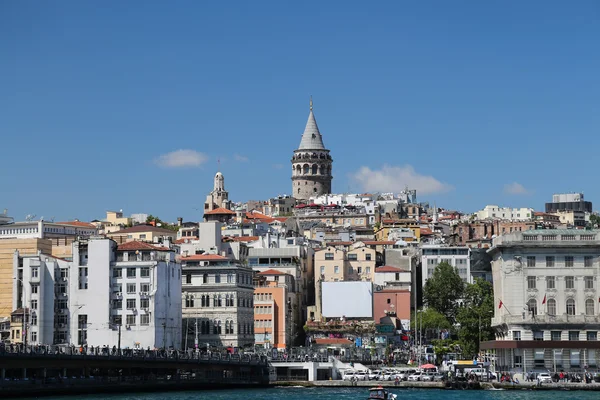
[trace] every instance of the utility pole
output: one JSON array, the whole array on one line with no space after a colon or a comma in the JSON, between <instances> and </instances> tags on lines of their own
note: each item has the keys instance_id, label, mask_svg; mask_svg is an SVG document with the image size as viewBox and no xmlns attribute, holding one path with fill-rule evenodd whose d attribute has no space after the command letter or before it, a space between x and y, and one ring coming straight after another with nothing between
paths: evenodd
<instances>
[{"instance_id":1,"label":"utility pole","mask_svg":"<svg viewBox=\"0 0 600 400\"><path fill-rule=\"evenodd\" d=\"M195 327L195 351L198 351L198 320L196 316Z\"/></svg>"},{"instance_id":2,"label":"utility pole","mask_svg":"<svg viewBox=\"0 0 600 400\"><path fill-rule=\"evenodd\" d=\"M122 325L120 322L118 325L118 351L119 355L121 351L121 329Z\"/></svg>"},{"instance_id":3,"label":"utility pole","mask_svg":"<svg viewBox=\"0 0 600 400\"><path fill-rule=\"evenodd\" d=\"M162 323L163 327L163 349L166 350L166 321Z\"/></svg>"}]
</instances>

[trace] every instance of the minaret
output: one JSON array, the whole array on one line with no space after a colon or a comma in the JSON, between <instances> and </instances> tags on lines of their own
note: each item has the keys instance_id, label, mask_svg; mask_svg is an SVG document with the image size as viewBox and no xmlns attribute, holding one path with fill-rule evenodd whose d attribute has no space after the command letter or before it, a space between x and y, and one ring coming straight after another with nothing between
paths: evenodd
<instances>
[{"instance_id":1,"label":"minaret","mask_svg":"<svg viewBox=\"0 0 600 400\"><path fill-rule=\"evenodd\" d=\"M310 104L310 110L307 123L298 148L294 153L291 161L292 165L292 196L297 199L302 200L307 200L312 197L331 193L332 169L332 159L330 155L330 151L324 147L322 137L317 125L313 111L313 104L311 95Z\"/></svg>"}]
</instances>

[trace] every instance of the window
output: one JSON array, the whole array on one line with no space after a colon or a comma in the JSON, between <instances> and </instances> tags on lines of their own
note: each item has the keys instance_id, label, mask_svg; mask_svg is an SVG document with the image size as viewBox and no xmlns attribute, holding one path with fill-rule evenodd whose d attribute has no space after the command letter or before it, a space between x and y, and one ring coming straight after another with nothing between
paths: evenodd
<instances>
[{"instance_id":1,"label":"window","mask_svg":"<svg viewBox=\"0 0 600 400\"><path fill-rule=\"evenodd\" d=\"M136 309L136 299L127 299L126 302L127 309Z\"/></svg>"},{"instance_id":2,"label":"window","mask_svg":"<svg viewBox=\"0 0 600 400\"><path fill-rule=\"evenodd\" d=\"M113 271L113 277L116 278L121 278L122 276L122 268L114 268Z\"/></svg>"},{"instance_id":3,"label":"window","mask_svg":"<svg viewBox=\"0 0 600 400\"><path fill-rule=\"evenodd\" d=\"M585 278L584 276L585 289L593 289L594 287L594 277L592 276L586 276Z\"/></svg>"},{"instance_id":4,"label":"window","mask_svg":"<svg viewBox=\"0 0 600 400\"><path fill-rule=\"evenodd\" d=\"M555 277L553 276L547 276L546 279L546 285L547 289L551 290L556 288L556 284Z\"/></svg>"},{"instance_id":5,"label":"window","mask_svg":"<svg viewBox=\"0 0 600 400\"><path fill-rule=\"evenodd\" d=\"M565 267L573 267L574 265L574 257L572 256L565 256Z\"/></svg>"},{"instance_id":6,"label":"window","mask_svg":"<svg viewBox=\"0 0 600 400\"><path fill-rule=\"evenodd\" d=\"M136 273L136 268L127 268L127 277L130 278L134 278L138 275Z\"/></svg>"},{"instance_id":7,"label":"window","mask_svg":"<svg viewBox=\"0 0 600 400\"><path fill-rule=\"evenodd\" d=\"M518 341L522 340L521 339L521 331L513 331L513 340Z\"/></svg>"},{"instance_id":8,"label":"window","mask_svg":"<svg viewBox=\"0 0 600 400\"><path fill-rule=\"evenodd\" d=\"M391 303L391 299L389 298L387 298L387 304L390 304Z\"/></svg>"},{"instance_id":9,"label":"window","mask_svg":"<svg viewBox=\"0 0 600 400\"><path fill-rule=\"evenodd\" d=\"M37 278L39 275L39 268L35 267L37 268L31 268L31 277L33 278Z\"/></svg>"},{"instance_id":10,"label":"window","mask_svg":"<svg viewBox=\"0 0 600 400\"><path fill-rule=\"evenodd\" d=\"M126 287L127 287L127 292L128 294L132 294L136 292L136 283L128 283Z\"/></svg>"},{"instance_id":11,"label":"window","mask_svg":"<svg viewBox=\"0 0 600 400\"><path fill-rule=\"evenodd\" d=\"M194 307L194 297L188 296L185 300L185 307L188 308Z\"/></svg>"},{"instance_id":12,"label":"window","mask_svg":"<svg viewBox=\"0 0 600 400\"><path fill-rule=\"evenodd\" d=\"M32 342L36 342L37 340L37 333L36 331L32 331L31 334L31 340Z\"/></svg>"},{"instance_id":13,"label":"window","mask_svg":"<svg viewBox=\"0 0 600 400\"><path fill-rule=\"evenodd\" d=\"M227 283L234 283L234 275L232 273L228 273L227 276Z\"/></svg>"},{"instance_id":14,"label":"window","mask_svg":"<svg viewBox=\"0 0 600 400\"><path fill-rule=\"evenodd\" d=\"M554 267L555 263L555 257L553 256L546 256L546 267Z\"/></svg>"},{"instance_id":15,"label":"window","mask_svg":"<svg viewBox=\"0 0 600 400\"><path fill-rule=\"evenodd\" d=\"M126 318L126 324L129 325L136 325L136 315L127 315Z\"/></svg>"},{"instance_id":16,"label":"window","mask_svg":"<svg viewBox=\"0 0 600 400\"><path fill-rule=\"evenodd\" d=\"M31 292L32 294L36 294L38 293L39 285L32 285L31 288Z\"/></svg>"},{"instance_id":17,"label":"window","mask_svg":"<svg viewBox=\"0 0 600 400\"><path fill-rule=\"evenodd\" d=\"M37 310L38 306L38 301L36 300L31 300L31 309L33 310Z\"/></svg>"},{"instance_id":18,"label":"window","mask_svg":"<svg viewBox=\"0 0 600 400\"><path fill-rule=\"evenodd\" d=\"M146 239L146 234L140 234L139 238L142 239Z\"/></svg>"},{"instance_id":19,"label":"window","mask_svg":"<svg viewBox=\"0 0 600 400\"><path fill-rule=\"evenodd\" d=\"M186 284L191 284L192 282L192 274L186 274Z\"/></svg>"},{"instance_id":20,"label":"window","mask_svg":"<svg viewBox=\"0 0 600 400\"><path fill-rule=\"evenodd\" d=\"M560 341L561 339L562 332L560 331L551 331L551 340L554 341Z\"/></svg>"},{"instance_id":21,"label":"window","mask_svg":"<svg viewBox=\"0 0 600 400\"><path fill-rule=\"evenodd\" d=\"M356 261L357 259L357 254L348 254L348 260L352 261Z\"/></svg>"},{"instance_id":22,"label":"window","mask_svg":"<svg viewBox=\"0 0 600 400\"><path fill-rule=\"evenodd\" d=\"M569 341L579 341L579 331L569 331Z\"/></svg>"},{"instance_id":23,"label":"window","mask_svg":"<svg viewBox=\"0 0 600 400\"><path fill-rule=\"evenodd\" d=\"M549 299L547 302L547 309L548 315L553 316L557 315L556 314L556 300L554 299Z\"/></svg>"},{"instance_id":24,"label":"window","mask_svg":"<svg viewBox=\"0 0 600 400\"><path fill-rule=\"evenodd\" d=\"M150 268L148 267L142 267L140 270L140 275L143 279L144 278L150 277Z\"/></svg>"},{"instance_id":25,"label":"window","mask_svg":"<svg viewBox=\"0 0 600 400\"><path fill-rule=\"evenodd\" d=\"M571 298L566 300L566 307L567 315L571 315L571 316L575 315L576 310L575 307L575 300Z\"/></svg>"},{"instance_id":26,"label":"window","mask_svg":"<svg viewBox=\"0 0 600 400\"><path fill-rule=\"evenodd\" d=\"M543 341L543 336L544 338L543 331L533 331L533 340L538 341Z\"/></svg>"},{"instance_id":27,"label":"window","mask_svg":"<svg viewBox=\"0 0 600 400\"><path fill-rule=\"evenodd\" d=\"M592 299L586 299L585 304L585 311L586 315L591 316L595 315L594 314L595 309L594 300Z\"/></svg>"},{"instance_id":28,"label":"window","mask_svg":"<svg viewBox=\"0 0 600 400\"><path fill-rule=\"evenodd\" d=\"M208 274L204 273L206 274L203 274L203 282L204 284L208 283Z\"/></svg>"},{"instance_id":29,"label":"window","mask_svg":"<svg viewBox=\"0 0 600 400\"><path fill-rule=\"evenodd\" d=\"M586 335L588 341L596 341L597 339L597 332L595 331L588 331Z\"/></svg>"},{"instance_id":30,"label":"window","mask_svg":"<svg viewBox=\"0 0 600 400\"><path fill-rule=\"evenodd\" d=\"M370 267L366 267L365 269L365 273L368 274L372 273L371 272L371 268Z\"/></svg>"},{"instance_id":31,"label":"window","mask_svg":"<svg viewBox=\"0 0 600 400\"><path fill-rule=\"evenodd\" d=\"M334 272L335 274L339 274L339 266L334 266Z\"/></svg>"},{"instance_id":32,"label":"window","mask_svg":"<svg viewBox=\"0 0 600 400\"><path fill-rule=\"evenodd\" d=\"M221 283L221 275L217 273L216 275L215 273L215 283Z\"/></svg>"},{"instance_id":33,"label":"window","mask_svg":"<svg viewBox=\"0 0 600 400\"><path fill-rule=\"evenodd\" d=\"M566 289L574 289L574 277L572 276L566 276L565 279L565 285Z\"/></svg>"},{"instance_id":34,"label":"window","mask_svg":"<svg viewBox=\"0 0 600 400\"><path fill-rule=\"evenodd\" d=\"M334 253L325 253L325 260L333 260L334 258Z\"/></svg>"},{"instance_id":35,"label":"window","mask_svg":"<svg viewBox=\"0 0 600 400\"><path fill-rule=\"evenodd\" d=\"M140 325L145 326L149 325L150 323L150 315L148 314L142 314L140 317Z\"/></svg>"},{"instance_id":36,"label":"window","mask_svg":"<svg viewBox=\"0 0 600 400\"><path fill-rule=\"evenodd\" d=\"M535 267L536 265L536 257L534 256L527 256L527 267Z\"/></svg>"},{"instance_id":37,"label":"window","mask_svg":"<svg viewBox=\"0 0 600 400\"><path fill-rule=\"evenodd\" d=\"M120 299L116 299L112 300L112 309L114 310L118 310L122 309L122 300Z\"/></svg>"},{"instance_id":38,"label":"window","mask_svg":"<svg viewBox=\"0 0 600 400\"><path fill-rule=\"evenodd\" d=\"M533 316L537 315L537 301L534 299L530 299L527 303L528 309L531 316Z\"/></svg>"},{"instance_id":39,"label":"window","mask_svg":"<svg viewBox=\"0 0 600 400\"><path fill-rule=\"evenodd\" d=\"M323 275L325 274L325 266L321 266L320 269L320 274Z\"/></svg>"},{"instance_id":40,"label":"window","mask_svg":"<svg viewBox=\"0 0 600 400\"><path fill-rule=\"evenodd\" d=\"M140 291L146 293L150 291L150 284L148 283L141 283L140 286Z\"/></svg>"},{"instance_id":41,"label":"window","mask_svg":"<svg viewBox=\"0 0 600 400\"><path fill-rule=\"evenodd\" d=\"M370 254L366 254L365 257L366 261L371 261L372 259L372 255Z\"/></svg>"},{"instance_id":42,"label":"window","mask_svg":"<svg viewBox=\"0 0 600 400\"><path fill-rule=\"evenodd\" d=\"M31 317L31 321L30 324L34 326L38 325L37 324L37 314L33 313L32 313Z\"/></svg>"}]
</instances>

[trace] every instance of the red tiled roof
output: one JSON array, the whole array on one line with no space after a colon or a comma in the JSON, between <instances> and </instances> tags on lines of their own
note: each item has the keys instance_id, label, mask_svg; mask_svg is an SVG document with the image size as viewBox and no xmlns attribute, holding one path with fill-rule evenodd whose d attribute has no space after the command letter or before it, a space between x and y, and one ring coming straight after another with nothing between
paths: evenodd
<instances>
[{"instance_id":1,"label":"red tiled roof","mask_svg":"<svg viewBox=\"0 0 600 400\"><path fill-rule=\"evenodd\" d=\"M326 245L329 246L347 246L352 244L355 242L349 241L340 241L336 242L327 242Z\"/></svg>"},{"instance_id":2,"label":"red tiled roof","mask_svg":"<svg viewBox=\"0 0 600 400\"><path fill-rule=\"evenodd\" d=\"M280 222L286 222L288 218L286 217L274 217L274 220L276 220Z\"/></svg>"},{"instance_id":3,"label":"red tiled roof","mask_svg":"<svg viewBox=\"0 0 600 400\"><path fill-rule=\"evenodd\" d=\"M342 345L349 345L354 343L348 339L342 338L315 338L314 340L315 344L322 345L331 345L335 344Z\"/></svg>"},{"instance_id":4,"label":"red tiled roof","mask_svg":"<svg viewBox=\"0 0 600 400\"><path fill-rule=\"evenodd\" d=\"M246 212L246 219L251 220L259 220L263 222L269 223L274 221L276 219L274 218L266 215L255 211L250 211L252 212Z\"/></svg>"},{"instance_id":5,"label":"red tiled roof","mask_svg":"<svg viewBox=\"0 0 600 400\"><path fill-rule=\"evenodd\" d=\"M136 225L129 228L125 228L118 231L107 233L108 236L113 235L120 235L132 233L149 232L163 233L173 235L175 234L175 231L163 228L150 225L140 224L142 225Z\"/></svg>"},{"instance_id":6,"label":"red tiled roof","mask_svg":"<svg viewBox=\"0 0 600 400\"><path fill-rule=\"evenodd\" d=\"M268 270L261 272L260 272L256 275L284 275L286 274L282 272L274 269L268 269Z\"/></svg>"},{"instance_id":7,"label":"red tiled roof","mask_svg":"<svg viewBox=\"0 0 600 400\"><path fill-rule=\"evenodd\" d=\"M145 250L166 251L170 251L170 249L166 247L161 247L153 245L149 243L137 241L130 241L119 245L118 246L117 250L122 251Z\"/></svg>"},{"instance_id":8,"label":"red tiled roof","mask_svg":"<svg viewBox=\"0 0 600 400\"><path fill-rule=\"evenodd\" d=\"M221 207L218 208L211 211L204 212L204 215L212 215L225 214L233 215L237 214L233 211Z\"/></svg>"},{"instance_id":9,"label":"red tiled roof","mask_svg":"<svg viewBox=\"0 0 600 400\"><path fill-rule=\"evenodd\" d=\"M380 273L393 272L393 273L400 272L409 272L401 268L390 266L380 266L382 267L378 267L375 271L376 273Z\"/></svg>"},{"instance_id":10,"label":"red tiled roof","mask_svg":"<svg viewBox=\"0 0 600 400\"><path fill-rule=\"evenodd\" d=\"M255 241L259 239L259 236L243 236L239 237L230 237L226 238L232 240L230 241L239 242L248 242Z\"/></svg>"},{"instance_id":11,"label":"red tiled roof","mask_svg":"<svg viewBox=\"0 0 600 400\"><path fill-rule=\"evenodd\" d=\"M56 222L56 224L63 225L68 225L81 227L90 228L94 228L95 230L96 226L95 225L87 222L77 221L68 221L66 222Z\"/></svg>"},{"instance_id":12,"label":"red tiled roof","mask_svg":"<svg viewBox=\"0 0 600 400\"><path fill-rule=\"evenodd\" d=\"M362 242L366 245L393 245L397 242L393 241L364 241Z\"/></svg>"},{"instance_id":13,"label":"red tiled roof","mask_svg":"<svg viewBox=\"0 0 600 400\"><path fill-rule=\"evenodd\" d=\"M228 258L220 255L214 254L195 254L197 255L193 255L181 258L182 261L225 261L229 260Z\"/></svg>"}]
</instances>

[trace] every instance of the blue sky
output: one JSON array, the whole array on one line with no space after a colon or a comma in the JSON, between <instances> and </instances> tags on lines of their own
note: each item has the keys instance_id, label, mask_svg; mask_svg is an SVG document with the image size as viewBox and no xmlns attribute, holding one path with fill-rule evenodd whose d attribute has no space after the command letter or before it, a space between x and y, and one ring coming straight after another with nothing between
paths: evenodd
<instances>
[{"instance_id":1,"label":"blue sky","mask_svg":"<svg viewBox=\"0 0 600 400\"><path fill-rule=\"evenodd\" d=\"M554 192L584 191L587 200L600 202L595 152L600 144L600 3L584 0L575 2L542 1L308 2L109 1L105 2L61 1L57 2L7 1L0 3L0 132L2 155L0 206L20 221L27 213L62 220L102 218L107 209L152 213L166 219L198 220L220 159L230 197L235 200L262 199L291 192L291 154L298 145L307 118L309 95L313 95L317 122L334 159L334 192L397 191L407 184L417 189L419 198L446 207L472 212L488 204L541 208Z\"/></svg>"}]
</instances>

